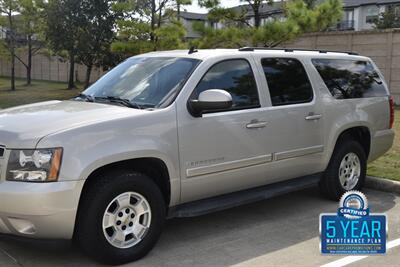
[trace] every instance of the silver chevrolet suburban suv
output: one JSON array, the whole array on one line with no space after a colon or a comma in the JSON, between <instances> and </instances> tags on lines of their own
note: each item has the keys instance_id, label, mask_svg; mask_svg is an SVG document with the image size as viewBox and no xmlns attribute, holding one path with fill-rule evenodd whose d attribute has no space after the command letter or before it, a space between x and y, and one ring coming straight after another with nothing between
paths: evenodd
<instances>
[{"instance_id":1,"label":"silver chevrolet suburban suv","mask_svg":"<svg viewBox=\"0 0 400 267\"><path fill-rule=\"evenodd\" d=\"M75 239L84 251L99 261L110 264L120 264L141 258L149 252L159 237L166 218L198 215L263 199L318 183L323 195L335 200L348 190L360 190L364 184L367 164L385 153L392 145L394 134L392 128L394 112L393 102L381 73L370 59L353 53L280 49L245 48L227 49L154 52L128 58L75 98L67 101L51 101L21 106L0 111L0 233L36 238Z\"/></svg>"}]
</instances>

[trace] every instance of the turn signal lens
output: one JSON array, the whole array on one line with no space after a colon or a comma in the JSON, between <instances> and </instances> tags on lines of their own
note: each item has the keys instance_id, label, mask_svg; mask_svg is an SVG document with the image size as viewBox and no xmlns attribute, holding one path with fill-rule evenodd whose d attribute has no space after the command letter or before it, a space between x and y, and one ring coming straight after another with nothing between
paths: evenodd
<instances>
[{"instance_id":1,"label":"turn signal lens","mask_svg":"<svg viewBox=\"0 0 400 267\"><path fill-rule=\"evenodd\" d=\"M62 150L63 149L59 148L54 151L54 152L50 170L48 178L48 181L57 181L61 164L62 154Z\"/></svg>"}]
</instances>

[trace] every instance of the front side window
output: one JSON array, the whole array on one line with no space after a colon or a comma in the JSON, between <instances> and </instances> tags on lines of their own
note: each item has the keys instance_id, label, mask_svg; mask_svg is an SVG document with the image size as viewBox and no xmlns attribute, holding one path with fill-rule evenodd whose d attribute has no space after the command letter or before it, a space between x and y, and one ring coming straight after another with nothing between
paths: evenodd
<instances>
[{"instance_id":1,"label":"front side window","mask_svg":"<svg viewBox=\"0 0 400 267\"><path fill-rule=\"evenodd\" d=\"M142 108L155 108L165 106L173 100L188 77L200 61L199 60L188 58L160 57L134 57L127 60L116 67L82 93L91 96L96 99L109 97L125 99L137 105Z\"/></svg>"},{"instance_id":2,"label":"front side window","mask_svg":"<svg viewBox=\"0 0 400 267\"><path fill-rule=\"evenodd\" d=\"M300 61L290 58L263 58L261 61L270 94L272 105L275 106L304 103L312 101L313 95L312 87L308 78L306 71Z\"/></svg>"},{"instance_id":3,"label":"front side window","mask_svg":"<svg viewBox=\"0 0 400 267\"><path fill-rule=\"evenodd\" d=\"M221 89L230 93L232 97L233 103L232 110L239 109L259 107L260 105L257 87L253 72L248 62L242 59L235 59L233 60L228 60L220 62L211 67L203 77L195 89L191 98L193 99L197 99L200 93L209 89Z\"/></svg>"},{"instance_id":4,"label":"front side window","mask_svg":"<svg viewBox=\"0 0 400 267\"><path fill-rule=\"evenodd\" d=\"M362 98L366 97L385 96L387 93L382 81L371 63L366 61L334 59L313 59L312 62L316 68L327 87L333 96L337 99Z\"/></svg>"}]
</instances>

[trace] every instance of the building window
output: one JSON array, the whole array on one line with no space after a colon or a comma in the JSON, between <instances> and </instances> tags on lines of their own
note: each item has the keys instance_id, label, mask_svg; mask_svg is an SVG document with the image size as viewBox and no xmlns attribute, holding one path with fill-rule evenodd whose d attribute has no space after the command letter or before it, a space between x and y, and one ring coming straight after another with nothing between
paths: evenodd
<instances>
[{"instance_id":1,"label":"building window","mask_svg":"<svg viewBox=\"0 0 400 267\"><path fill-rule=\"evenodd\" d=\"M378 18L379 14L379 7L377 6L370 6L372 7L368 7L367 12L366 19L366 23L370 23L371 24L375 22Z\"/></svg>"},{"instance_id":2,"label":"building window","mask_svg":"<svg viewBox=\"0 0 400 267\"><path fill-rule=\"evenodd\" d=\"M394 6L389 7L393 9L393 12L395 16L400 18L400 5L392 5Z\"/></svg>"},{"instance_id":3,"label":"building window","mask_svg":"<svg viewBox=\"0 0 400 267\"><path fill-rule=\"evenodd\" d=\"M344 13L344 21L350 21L354 20L354 10L352 9L350 10L345 10Z\"/></svg>"}]
</instances>

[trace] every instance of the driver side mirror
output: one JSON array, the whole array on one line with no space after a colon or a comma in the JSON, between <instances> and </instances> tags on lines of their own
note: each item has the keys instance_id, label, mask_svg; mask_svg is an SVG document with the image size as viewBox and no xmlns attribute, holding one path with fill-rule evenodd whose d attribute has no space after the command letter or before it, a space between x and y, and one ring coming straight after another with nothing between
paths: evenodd
<instances>
[{"instance_id":1,"label":"driver side mirror","mask_svg":"<svg viewBox=\"0 0 400 267\"><path fill-rule=\"evenodd\" d=\"M233 103L232 100L232 96L227 91L219 89L210 89L200 93L198 100L190 100L188 103L188 108L190 113L195 117L201 117L204 111L215 111L227 109L231 108Z\"/></svg>"}]
</instances>

